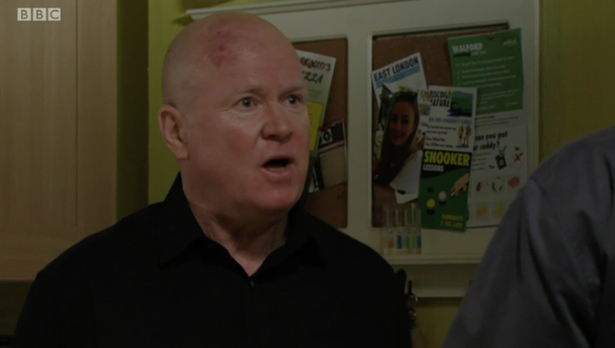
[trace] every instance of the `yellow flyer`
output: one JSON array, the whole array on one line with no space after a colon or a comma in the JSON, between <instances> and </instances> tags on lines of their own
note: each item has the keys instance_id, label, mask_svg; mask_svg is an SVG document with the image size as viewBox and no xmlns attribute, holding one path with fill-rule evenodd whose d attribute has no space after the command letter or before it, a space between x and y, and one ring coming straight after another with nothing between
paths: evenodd
<instances>
[{"instance_id":1,"label":"yellow flyer","mask_svg":"<svg viewBox=\"0 0 615 348\"><path fill-rule=\"evenodd\" d=\"M310 101L308 101L307 105L309 118L310 122L310 151L313 151L317 142L319 128L321 125L324 112L324 105L321 103Z\"/></svg>"},{"instance_id":2,"label":"yellow flyer","mask_svg":"<svg viewBox=\"0 0 615 348\"><path fill-rule=\"evenodd\" d=\"M323 121L332 80L336 58L306 51L296 50L301 63L304 79L306 83L308 92L308 109L310 121L310 151L314 151L317 147L318 131Z\"/></svg>"}]
</instances>

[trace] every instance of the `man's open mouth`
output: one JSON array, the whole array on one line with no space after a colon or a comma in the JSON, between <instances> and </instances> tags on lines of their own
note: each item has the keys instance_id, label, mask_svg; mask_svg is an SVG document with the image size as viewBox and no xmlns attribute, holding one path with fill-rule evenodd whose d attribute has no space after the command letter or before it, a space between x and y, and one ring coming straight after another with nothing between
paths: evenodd
<instances>
[{"instance_id":1,"label":"man's open mouth","mask_svg":"<svg viewBox=\"0 0 615 348\"><path fill-rule=\"evenodd\" d=\"M273 170L282 170L287 167L290 163L291 162L289 158L278 158L267 161L264 166L266 169Z\"/></svg>"}]
</instances>

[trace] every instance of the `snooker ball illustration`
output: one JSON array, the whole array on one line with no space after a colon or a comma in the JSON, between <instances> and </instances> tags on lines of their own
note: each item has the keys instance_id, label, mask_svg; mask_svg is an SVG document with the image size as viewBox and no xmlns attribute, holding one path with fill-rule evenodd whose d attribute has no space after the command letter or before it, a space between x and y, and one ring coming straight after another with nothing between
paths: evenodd
<instances>
[{"instance_id":1,"label":"snooker ball illustration","mask_svg":"<svg viewBox=\"0 0 615 348\"><path fill-rule=\"evenodd\" d=\"M426 203L427 213L429 214L433 214L435 210L435 200L433 199L429 199Z\"/></svg>"},{"instance_id":2,"label":"snooker ball illustration","mask_svg":"<svg viewBox=\"0 0 615 348\"><path fill-rule=\"evenodd\" d=\"M446 200L447 196L445 192L443 191L441 191L438 196L438 200L440 205L444 205L446 204Z\"/></svg>"}]
</instances>

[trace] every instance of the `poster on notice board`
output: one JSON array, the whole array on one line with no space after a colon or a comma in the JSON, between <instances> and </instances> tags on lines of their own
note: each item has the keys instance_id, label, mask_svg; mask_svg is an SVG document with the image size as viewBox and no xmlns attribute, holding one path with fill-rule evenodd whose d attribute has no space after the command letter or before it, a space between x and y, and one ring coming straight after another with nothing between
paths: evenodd
<instances>
[{"instance_id":1,"label":"poster on notice board","mask_svg":"<svg viewBox=\"0 0 615 348\"><path fill-rule=\"evenodd\" d=\"M419 202L421 209L421 224L423 228L460 231L465 231L467 218L468 204L468 187L470 176L470 168L474 146L474 122L476 114L476 88L458 87L430 86L429 90L419 92L425 95L422 99L427 101L426 105L419 104L422 114L428 114L420 177Z\"/></svg>"},{"instance_id":2,"label":"poster on notice board","mask_svg":"<svg viewBox=\"0 0 615 348\"><path fill-rule=\"evenodd\" d=\"M418 90L427 89L420 53L416 53L374 70L371 72L374 95L378 108L375 112L372 132L372 178L373 226L379 227L383 224L381 211L384 206L407 204L417 198L420 173L422 138L424 131L421 127L418 106Z\"/></svg>"},{"instance_id":3,"label":"poster on notice board","mask_svg":"<svg viewBox=\"0 0 615 348\"><path fill-rule=\"evenodd\" d=\"M527 166L526 121L523 106L523 62L521 46L522 33L520 28L490 33L450 38L448 43L453 85L459 86L477 87L477 114L475 124L475 141L470 182L468 188L468 216L467 227L477 227L497 225L518 189L524 185L527 179Z\"/></svg>"},{"instance_id":4,"label":"poster on notice board","mask_svg":"<svg viewBox=\"0 0 615 348\"><path fill-rule=\"evenodd\" d=\"M312 152L316 150L319 136L319 129L322 125L329 95L336 58L324 55L300 50L296 50L300 61L304 78L308 92L308 99L307 104L310 123L310 134L309 147Z\"/></svg>"}]
</instances>

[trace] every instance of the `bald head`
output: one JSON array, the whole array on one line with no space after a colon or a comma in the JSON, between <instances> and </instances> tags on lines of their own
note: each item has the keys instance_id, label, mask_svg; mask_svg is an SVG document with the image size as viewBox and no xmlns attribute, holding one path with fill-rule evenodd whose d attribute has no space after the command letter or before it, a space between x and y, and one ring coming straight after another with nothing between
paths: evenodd
<instances>
[{"instance_id":1,"label":"bald head","mask_svg":"<svg viewBox=\"0 0 615 348\"><path fill-rule=\"evenodd\" d=\"M182 178L182 187L187 198L208 219L215 218L217 222L235 226L236 221L261 221L263 226L281 222L302 193L309 162L309 146L310 124L307 109L307 91L299 59L293 45L274 26L252 15L231 13L212 16L194 23L184 29L171 44L164 65L164 92L165 104L161 106L158 115L159 126L164 140L177 159Z\"/></svg>"},{"instance_id":2,"label":"bald head","mask_svg":"<svg viewBox=\"0 0 615 348\"><path fill-rule=\"evenodd\" d=\"M164 103L180 108L189 107L194 97L197 93L197 88L204 83L222 83L222 81L208 81L206 70L220 68L223 64L232 62L238 49L248 43L260 45L265 49L269 43L288 45L288 49L293 49L292 45L284 35L270 23L253 15L241 13L222 13L209 16L190 24L177 35L168 48L164 62L162 83L163 99Z\"/></svg>"}]
</instances>

